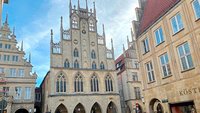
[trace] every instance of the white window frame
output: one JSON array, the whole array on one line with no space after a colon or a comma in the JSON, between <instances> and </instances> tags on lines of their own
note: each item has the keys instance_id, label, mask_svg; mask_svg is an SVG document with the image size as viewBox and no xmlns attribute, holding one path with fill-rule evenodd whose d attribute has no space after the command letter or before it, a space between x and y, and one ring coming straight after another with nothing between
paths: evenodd
<instances>
[{"instance_id":1,"label":"white window frame","mask_svg":"<svg viewBox=\"0 0 200 113\"><path fill-rule=\"evenodd\" d=\"M197 16L197 12L195 11L198 9L195 9L194 4L195 1L197 1L199 4L200 6L200 0L195 0L193 0L192 4L195 16L196 20L200 19L200 14L198 18Z\"/></svg>"},{"instance_id":2,"label":"white window frame","mask_svg":"<svg viewBox=\"0 0 200 113\"><path fill-rule=\"evenodd\" d=\"M156 46L164 42L165 40L164 41L164 36L163 32L162 27L158 27L160 28L156 29L154 33L155 37ZM158 38L156 34L156 33L158 33ZM161 32L162 32L162 33L161 34ZM158 43L158 41L159 41L159 42Z\"/></svg>"},{"instance_id":3,"label":"white window frame","mask_svg":"<svg viewBox=\"0 0 200 113\"><path fill-rule=\"evenodd\" d=\"M175 34L182 30L183 28L184 30L184 25L182 17L180 12L177 13L177 14L173 16L170 20L171 21L171 25L173 32L173 34ZM174 31L173 23L172 20L175 19L177 30L178 31ZM180 15L180 19L182 20L179 20L183 23L179 23L178 19L177 18L178 15ZM182 27L179 26L182 24Z\"/></svg>"},{"instance_id":4,"label":"white window frame","mask_svg":"<svg viewBox=\"0 0 200 113\"><path fill-rule=\"evenodd\" d=\"M149 52L150 51L149 42L149 38L147 36L143 41L142 39L142 44L143 52L144 54Z\"/></svg>"},{"instance_id":5,"label":"white window frame","mask_svg":"<svg viewBox=\"0 0 200 113\"><path fill-rule=\"evenodd\" d=\"M9 78L10 77L17 77L17 73L15 68L10 68Z\"/></svg>"},{"instance_id":6,"label":"white window frame","mask_svg":"<svg viewBox=\"0 0 200 113\"><path fill-rule=\"evenodd\" d=\"M160 58L160 60L161 68L163 77L166 77L171 75L171 73L172 75L170 66L169 62L169 58L167 53L162 54L159 58ZM166 76L163 69L164 67L166 71ZM164 61L164 65L162 62L162 57ZM168 62L167 60L168 58ZM167 58L166 59L166 57L167 57Z\"/></svg>"},{"instance_id":7,"label":"white window frame","mask_svg":"<svg viewBox=\"0 0 200 113\"><path fill-rule=\"evenodd\" d=\"M4 68L2 67L0 67L0 74L3 73L4 73Z\"/></svg>"},{"instance_id":8,"label":"white window frame","mask_svg":"<svg viewBox=\"0 0 200 113\"><path fill-rule=\"evenodd\" d=\"M146 63L146 67L148 80L150 82L154 82L155 81L155 77L153 67L153 65L151 61L150 61ZM149 66L149 71L148 69Z\"/></svg>"},{"instance_id":9,"label":"white window frame","mask_svg":"<svg viewBox=\"0 0 200 113\"><path fill-rule=\"evenodd\" d=\"M18 72L19 77L24 77L25 73L25 70L23 69L19 69Z\"/></svg>"},{"instance_id":10,"label":"white window frame","mask_svg":"<svg viewBox=\"0 0 200 113\"><path fill-rule=\"evenodd\" d=\"M190 43L186 42L182 44L177 47L177 49L180 61L182 70L185 71L183 70L188 70L194 67L194 65L192 57L190 50L190 48L189 44ZM184 58L186 62L186 69L183 68L183 64L181 59ZM190 56L191 56L192 63L191 61L192 65L190 68L189 63L189 61L187 57ZM186 44L188 44L189 51L188 49L188 51L190 52L186 53L186 50L184 46ZM183 54L181 57L179 49L181 47L183 50Z\"/></svg>"},{"instance_id":11,"label":"white window frame","mask_svg":"<svg viewBox=\"0 0 200 113\"><path fill-rule=\"evenodd\" d=\"M25 95L24 99L31 99L31 87L25 87Z\"/></svg>"},{"instance_id":12,"label":"white window frame","mask_svg":"<svg viewBox=\"0 0 200 113\"><path fill-rule=\"evenodd\" d=\"M16 94L15 99L21 99L22 95L22 88L20 87L15 87L15 92L16 92L15 96Z\"/></svg>"}]
</instances>

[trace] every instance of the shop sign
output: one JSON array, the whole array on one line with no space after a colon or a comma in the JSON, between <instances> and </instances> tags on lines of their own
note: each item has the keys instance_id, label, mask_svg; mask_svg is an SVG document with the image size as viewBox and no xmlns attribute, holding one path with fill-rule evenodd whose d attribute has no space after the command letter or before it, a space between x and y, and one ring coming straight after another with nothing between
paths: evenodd
<instances>
[{"instance_id":1,"label":"shop sign","mask_svg":"<svg viewBox=\"0 0 200 113\"><path fill-rule=\"evenodd\" d=\"M195 94L200 93L200 87L196 88L186 88L179 91L179 95L181 96Z\"/></svg>"}]
</instances>

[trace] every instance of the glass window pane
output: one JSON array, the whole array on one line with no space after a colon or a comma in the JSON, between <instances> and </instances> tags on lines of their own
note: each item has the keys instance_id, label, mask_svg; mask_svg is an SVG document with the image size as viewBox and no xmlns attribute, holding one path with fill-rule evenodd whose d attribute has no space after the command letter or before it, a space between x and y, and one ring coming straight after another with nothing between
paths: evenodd
<instances>
[{"instance_id":1,"label":"glass window pane","mask_svg":"<svg viewBox=\"0 0 200 113\"><path fill-rule=\"evenodd\" d=\"M172 26L173 30L173 31L175 34L178 30L175 17L173 17L171 21Z\"/></svg>"},{"instance_id":2,"label":"glass window pane","mask_svg":"<svg viewBox=\"0 0 200 113\"><path fill-rule=\"evenodd\" d=\"M195 14L197 19L200 18L200 4L198 0L194 0L193 5Z\"/></svg>"},{"instance_id":3,"label":"glass window pane","mask_svg":"<svg viewBox=\"0 0 200 113\"><path fill-rule=\"evenodd\" d=\"M185 43L184 45L184 49L186 54L190 53L190 51L188 43Z\"/></svg>"},{"instance_id":4,"label":"glass window pane","mask_svg":"<svg viewBox=\"0 0 200 113\"><path fill-rule=\"evenodd\" d=\"M164 63L165 65L164 58L162 55L160 58L162 66Z\"/></svg>"},{"instance_id":5,"label":"glass window pane","mask_svg":"<svg viewBox=\"0 0 200 113\"><path fill-rule=\"evenodd\" d=\"M165 62L168 63L169 62L167 52L165 55Z\"/></svg>"},{"instance_id":6,"label":"glass window pane","mask_svg":"<svg viewBox=\"0 0 200 113\"><path fill-rule=\"evenodd\" d=\"M188 55L187 57L189 68L192 68L193 67L193 63L191 55Z\"/></svg>"},{"instance_id":7,"label":"glass window pane","mask_svg":"<svg viewBox=\"0 0 200 113\"><path fill-rule=\"evenodd\" d=\"M156 39L156 44L158 45L160 42L159 32L158 29L155 33Z\"/></svg>"},{"instance_id":8,"label":"glass window pane","mask_svg":"<svg viewBox=\"0 0 200 113\"><path fill-rule=\"evenodd\" d=\"M162 28L159 29L160 33L160 39L161 37L160 41L163 42L164 40L164 38Z\"/></svg>"},{"instance_id":9,"label":"glass window pane","mask_svg":"<svg viewBox=\"0 0 200 113\"><path fill-rule=\"evenodd\" d=\"M180 14L181 13L177 14L177 18L179 29L180 31L183 27L183 22Z\"/></svg>"},{"instance_id":10,"label":"glass window pane","mask_svg":"<svg viewBox=\"0 0 200 113\"><path fill-rule=\"evenodd\" d=\"M184 54L184 53L182 45L178 47L179 55L181 58Z\"/></svg>"},{"instance_id":11,"label":"glass window pane","mask_svg":"<svg viewBox=\"0 0 200 113\"><path fill-rule=\"evenodd\" d=\"M186 60L184 56L182 59L181 57L181 59L183 70L186 70L187 68Z\"/></svg>"}]
</instances>

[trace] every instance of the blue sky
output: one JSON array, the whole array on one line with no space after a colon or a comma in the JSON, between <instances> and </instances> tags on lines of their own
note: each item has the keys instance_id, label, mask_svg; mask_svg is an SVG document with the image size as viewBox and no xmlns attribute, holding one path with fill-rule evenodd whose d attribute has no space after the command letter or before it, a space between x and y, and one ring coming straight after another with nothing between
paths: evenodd
<instances>
[{"instance_id":1,"label":"blue sky","mask_svg":"<svg viewBox=\"0 0 200 113\"><path fill-rule=\"evenodd\" d=\"M69 0L10 0L10 3L8 5L4 5L3 14L3 21L4 23L6 13L8 14L8 18L11 29L15 26L15 33L18 41L20 44L23 39L24 43L24 49L26 53L26 57L28 58L28 53L31 52L32 58L33 71L36 71L38 75L37 82L38 87L49 69L50 65L49 64L50 60L49 58L50 52L49 48L50 36L50 29L54 29L54 38L57 43L59 39L60 17L63 16L64 29L69 29ZM105 26L106 37L107 43L107 47L110 48L110 42L111 38L113 38L115 53L115 57L119 56L122 52L123 44L127 45L126 42L128 34L130 38L130 29L132 24L131 21L136 19L135 14L135 9L138 5L138 0L95 0L96 4L97 17L98 21L98 33L102 35L102 24L106 25ZM93 0L88 0L88 4L89 8L93 8ZM85 0L80 0L81 7L85 8ZM72 5L77 5L77 0L72 0Z\"/></svg>"}]
</instances>

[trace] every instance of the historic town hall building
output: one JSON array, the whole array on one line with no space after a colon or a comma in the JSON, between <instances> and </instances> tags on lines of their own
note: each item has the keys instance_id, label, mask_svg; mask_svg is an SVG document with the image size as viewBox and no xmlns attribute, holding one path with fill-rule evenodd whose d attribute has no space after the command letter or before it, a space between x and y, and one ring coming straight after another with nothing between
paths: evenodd
<instances>
[{"instance_id":1,"label":"historic town hall building","mask_svg":"<svg viewBox=\"0 0 200 113\"><path fill-rule=\"evenodd\" d=\"M61 16L60 36L60 40L57 44L53 40L53 30L51 30L50 59L50 70L47 74L41 85L42 91L42 112L61 113L121 113L120 102L117 83L117 77L115 69L114 56L114 52L113 43L111 39L112 48L107 50L106 45L106 41L105 37L104 26L102 35L97 34L97 25L95 3L93 9L88 9L87 0L86 1L86 8L80 8L79 1L78 2L78 7L72 7L71 0L70 1L69 7L70 13L70 29L63 29L63 19Z\"/></svg>"}]
</instances>

